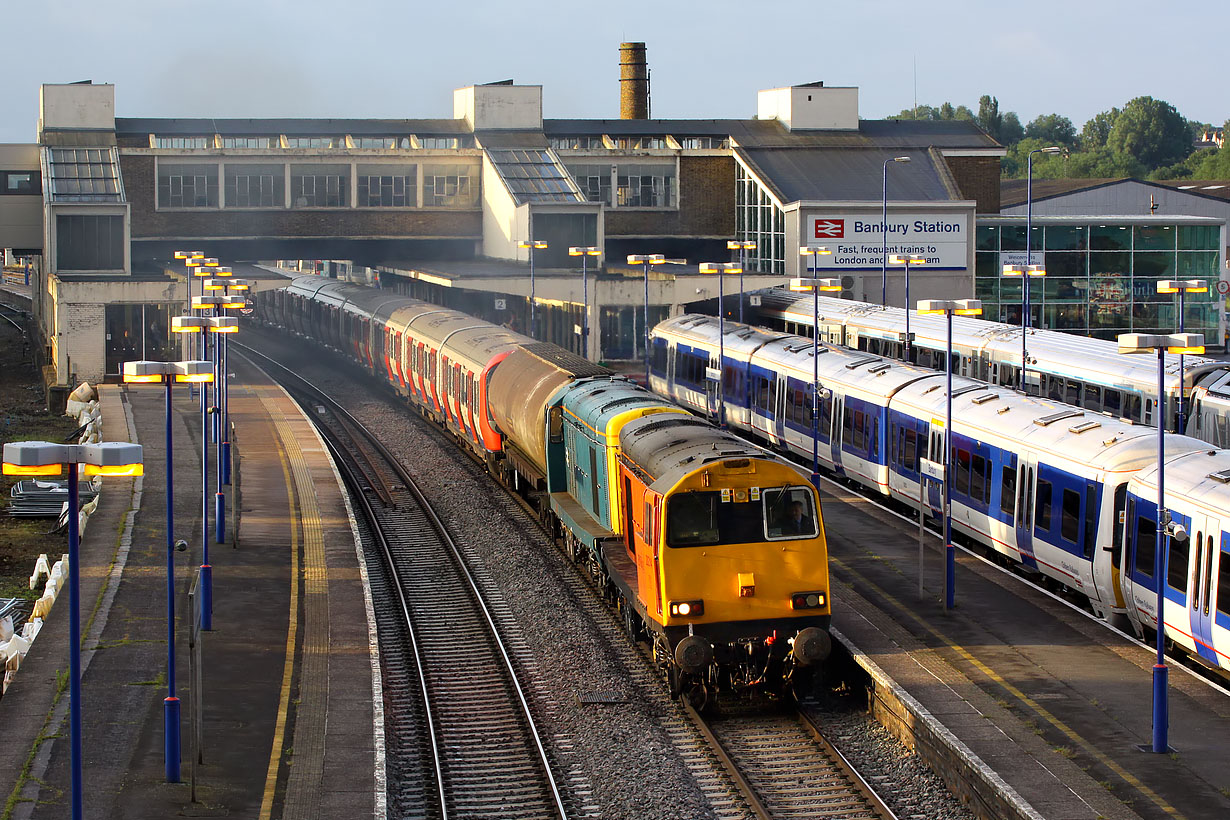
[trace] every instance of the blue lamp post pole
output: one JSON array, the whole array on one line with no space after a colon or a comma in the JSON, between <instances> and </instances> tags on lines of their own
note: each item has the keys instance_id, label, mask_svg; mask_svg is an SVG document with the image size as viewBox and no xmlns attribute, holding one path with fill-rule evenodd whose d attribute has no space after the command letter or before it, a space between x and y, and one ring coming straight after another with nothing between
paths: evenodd
<instances>
[{"instance_id":1,"label":"blue lamp post pole","mask_svg":"<svg viewBox=\"0 0 1230 820\"><path fill-rule=\"evenodd\" d=\"M1023 291L1022 328L1022 353L1019 384L1022 395L1027 393L1026 373L1028 365L1027 344L1027 329L1030 318L1030 285L1033 278L1044 278L1046 274L1045 265L1027 265L1023 267L1015 265L1003 265L1002 276L1012 278L1021 276Z\"/></svg>"},{"instance_id":2,"label":"blue lamp post pole","mask_svg":"<svg viewBox=\"0 0 1230 820\"><path fill-rule=\"evenodd\" d=\"M923 265L927 262L924 256L916 254L906 254L892 257L891 262L894 266L904 266L905 272L905 317L904 360L909 364L912 354L912 335L910 331L910 267Z\"/></svg>"},{"instance_id":3,"label":"blue lamp post pole","mask_svg":"<svg viewBox=\"0 0 1230 820\"><path fill-rule=\"evenodd\" d=\"M645 383L647 389L650 382L649 326L648 321L649 299L649 270L651 265L665 264L666 260L664 254L631 254L626 257L629 264L642 264L643 268L644 293L643 314L643 332Z\"/></svg>"},{"instance_id":4,"label":"blue lamp post pole","mask_svg":"<svg viewBox=\"0 0 1230 820\"><path fill-rule=\"evenodd\" d=\"M598 256L602 253L600 248L591 246L574 246L569 248L569 256L580 256L582 261L583 306L581 340L582 356L589 359L589 347L588 343L589 329L589 309L588 294L587 261L589 256Z\"/></svg>"},{"instance_id":5,"label":"blue lamp post pole","mask_svg":"<svg viewBox=\"0 0 1230 820\"><path fill-rule=\"evenodd\" d=\"M728 274L742 273L742 269L738 263L701 263L698 270L703 274L717 274L719 283L719 346L718 369L718 414L719 428L727 428L724 398L725 385L724 326L724 276Z\"/></svg>"},{"instance_id":6,"label":"blue lamp post pole","mask_svg":"<svg viewBox=\"0 0 1230 820\"><path fill-rule=\"evenodd\" d=\"M955 605L955 545L952 538L951 523L951 458L954 440L952 425L952 315L979 315L981 311L981 301L973 299L960 300L923 300L918 302L919 315L945 315L947 328L946 369L946 417L943 449L944 471L943 489L944 493L945 589L945 610L951 610Z\"/></svg>"},{"instance_id":7,"label":"blue lamp post pole","mask_svg":"<svg viewBox=\"0 0 1230 820\"><path fill-rule=\"evenodd\" d=\"M85 475L140 476L143 470L141 445L115 442L89 445L57 444L41 440L4 444L2 471L3 475L59 475L65 465L68 469L68 509L70 669L71 818L81 820L83 813L83 775L82 752L80 625L78 464L85 465Z\"/></svg>"},{"instance_id":8,"label":"blue lamp post pole","mask_svg":"<svg viewBox=\"0 0 1230 820\"><path fill-rule=\"evenodd\" d=\"M883 241L882 270L882 296L881 303L882 307L886 306L887 260L888 260L887 241L889 230L887 219L887 168L890 163L907 163L911 161L911 156L900 156L884 160L882 171L882 237ZM906 304L908 310L908 296Z\"/></svg>"},{"instance_id":9,"label":"blue lamp post pole","mask_svg":"<svg viewBox=\"0 0 1230 820\"><path fill-rule=\"evenodd\" d=\"M1199 354L1204 352L1203 335L1182 333L1165 335L1133 334L1118 335L1118 352L1122 354L1157 353L1158 365L1157 445L1158 449L1157 474L1158 491L1154 578L1157 586L1156 595L1157 622L1156 635L1156 660L1153 670L1153 719L1151 751L1160 754L1168 752L1168 669L1165 662L1165 604L1166 566L1165 537L1174 531L1165 503L1164 474L1165 442L1165 352Z\"/></svg>"},{"instance_id":10,"label":"blue lamp post pole","mask_svg":"<svg viewBox=\"0 0 1230 820\"><path fill-rule=\"evenodd\" d=\"M818 373L819 343L819 328L818 324L819 310L819 294L820 290L833 291L840 291L840 280L829 278L824 279L816 278L818 271L818 256L832 254L827 248L822 246L804 246L799 248L800 256L810 256L812 261L812 278L797 278L791 281L791 290L802 291L812 290L813 296L813 378L811 386L812 416L812 472L810 479L814 488L819 491L820 476L818 466L818 451L820 392Z\"/></svg>"},{"instance_id":11,"label":"blue lamp post pole","mask_svg":"<svg viewBox=\"0 0 1230 820\"><path fill-rule=\"evenodd\" d=\"M173 462L172 409L173 385L176 381L192 383L209 382L212 378L210 362L204 361L158 362L149 361L124 362L123 377L125 383L163 383L165 387L166 508L166 571L168 670L167 696L164 700L164 761L166 782L179 782L181 755L180 730L180 702L176 693L174 545L174 473Z\"/></svg>"},{"instance_id":12,"label":"blue lamp post pole","mask_svg":"<svg viewBox=\"0 0 1230 820\"><path fill-rule=\"evenodd\" d=\"M536 307L534 250L548 248L548 242L537 240L522 240L517 242L517 247L528 250L530 273L530 324L527 335L537 339L539 336L536 331Z\"/></svg>"},{"instance_id":13,"label":"blue lamp post pole","mask_svg":"<svg viewBox=\"0 0 1230 820\"><path fill-rule=\"evenodd\" d=\"M1177 307L1177 331L1181 334L1185 332L1184 309L1185 296L1189 293L1207 293L1208 289L1206 280L1165 280L1157 283L1157 293L1162 294L1176 293ZM1176 399L1176 432L1182 434L1186 430L1187 410L1184 362L1184 355L1180 352L1178 361L1179 365L1179 381Z\"/></svg>"},{"instance_id":14,"label":"blue lamp post pole","mask_svg":"<svg viewBox=\"0 0 1230 820\"><path fill-rule=\"evenodd\" d=\"M746 267L746 251L757 249L757 242L749 240L728 240L727 245L728 250L739 250L739 266L740 270L739 275L739 289L740 293L739 310L739 322L744 323L744 309L743 304L745 299L744 274Z\"/></svg>"}]
</instances>

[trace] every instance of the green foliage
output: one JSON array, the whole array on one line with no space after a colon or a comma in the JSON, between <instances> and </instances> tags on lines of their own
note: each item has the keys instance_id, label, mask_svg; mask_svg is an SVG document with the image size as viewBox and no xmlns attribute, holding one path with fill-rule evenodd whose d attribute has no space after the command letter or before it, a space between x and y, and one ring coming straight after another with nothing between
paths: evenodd
<instances>
[{"instance_id":1,"label":"green foliage","mask_svg":"<svg viewBox=\"0 0 1230 820\"><path fill-rule=\"evenodd\" d=\"M1074 146L1077 140L1076 131L1070 119L1061 115L1053 113L1037 117L1025 127L1025 138L1041 140L1049 145Z\"/></svg>"},{"instance_id":2,"label":"green foliage","mask_svg":"<svg viewBox=\"0 0 1230 820\"><path fill-rule=\"evenodd\" d=\"M1083 150L1090 151L1106 146L1111 129L1121 112L1119 108L1113 108L1108 111L1101 112L1085 123L1081 133L1081 145Z\"/></svg>"},{"instance_id":3,"label":"green foliage","mask_svg":"<svg viewBox=\"0 0 1230 820\"><path fill-rule=\"evenodd\" d=\"M974 113L964 105L954 106L949 102L945 102L938 107L927 105L920 105L915 108L905 109L895 116L888 117L892 119L931 121L976 120Z\"/></svg>"},{"instance_id":4,"label":"green foliage","mask_svg":"<svg viewBox=\"0 0 1230 820\"><path fill-rule=\"evenodd\" d=\"M1110 130L1106 144L1108 148L1131 156L1147 167L1153 168L1181 161L1191 153L1192 147L1186 121L1173 106L1165 102L1144 95L1128 102Z\"/></svg>"}]
</instances>

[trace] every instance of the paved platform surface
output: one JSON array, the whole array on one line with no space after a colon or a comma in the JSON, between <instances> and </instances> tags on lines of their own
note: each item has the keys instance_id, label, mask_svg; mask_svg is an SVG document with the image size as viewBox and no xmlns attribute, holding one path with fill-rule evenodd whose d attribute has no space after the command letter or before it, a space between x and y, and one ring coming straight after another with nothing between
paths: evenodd
<instances>
[{"instance_id":1,"label":"paved platform surface","mask_svg":"<svg viewBox=\"0 0 1230 820\"><path fill-rule=\"evenodd\" d=\"M182 700L182 777L180 783L166 783L163 746L164 699L167 693L165 392L161 386L100 387L105 439L136 441L144 446L145 474L141 479L110 479L81 539L84 811L88 818L160 818L178 816L230 816L250 818L382 817L384 805L380 698L363 572L357 558L351 520L332 466L309 423L281 390L232 356L231 418L236 429L236 469L226 493L228 510L239 494L237 530L228 526L225 544L214 544L215 453L210 454L208 551L214 582L213 629L202 634L202 683L195 693L189 673L187 591L202 557L199 402L178 385L173 403L174 533L192 546L176 556L176 693ZM67 818L70 805L68 694L57 695L57 680L67 680L67 595L60 598L10 691L0 702L0 784L16 818ZM203 728L193 796L190 698L200 695Z\"/></svg>"},{"instance_id":2,"label":"paved platform surface","mask_svg":"<svg viewBox=\"0 0 1230 820\"><path fill-rule=\"evenodd\" d=\"M958 552L954 611L943 610L943 566L939 538L928 535L924 564L924 591L919 597L917 525L872 507L840 485L829 483L823 508L834 584L834 628L864 652L863 665L881 670L901 688L876 706L888 723L932 737L928 745L949 744L975 768L981 767L1003 802L986 816L1087 820L1136 817L1205 820L1230 818L1230 697L1172 666L1170 671L1169 754L1144 753L1152 738L1152 669L1156 655L1044 593L1029 591L1003 572ZM920 722L905 713L912 703L925 718ZM929 718L938 724L929 731L918 725Z\"/></svg>"}]
</instances>

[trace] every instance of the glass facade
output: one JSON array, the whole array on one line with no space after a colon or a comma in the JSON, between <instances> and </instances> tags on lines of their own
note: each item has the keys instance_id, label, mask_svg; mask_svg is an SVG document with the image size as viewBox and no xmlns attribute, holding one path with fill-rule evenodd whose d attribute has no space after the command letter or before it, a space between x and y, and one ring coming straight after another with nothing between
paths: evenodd
<instances>
[{"instance_id":1,"label":"glass facade","mask_svg":"<svg viewBox=\"0 0 1230 820\"><path fill-rule=\"evenodd\" d=\"M747 251L746 262L748 272L785 274L785 213L776 206L768 194L740 163L736 163L736 235L739 240L756 242L756 249Z\"/></svg>"},{"instance_id":2,"label":"glass facade","mask_svg":"<svg viewBox=\"0 0 1230 820\"><path fill-rule=\"evenodd\" d=\"M1169 333L1177 330L1176 296L1157 293L1157 282L1166 279L1203 279L1209 283L1209 293L1186 295L1184 305L1185 331L1204 334L1208 344L1222 344L1218 333L1220 302L1215 286L1219 277L1220 226L1151 220L1145 224L1127 219L1093 220L1035 218L1029 241L1030 263L1045 265L1046 277L1030 279L1031 325L1109 339L1126 332ZM1021 321L1023 287L1021 277L1002 277L1003 264L1023 265L1026 261L1026 228L1023 220L980 218L976 233L975 296L983 301L983 318L1015 324Z\"/></svg>"}]
</instances>

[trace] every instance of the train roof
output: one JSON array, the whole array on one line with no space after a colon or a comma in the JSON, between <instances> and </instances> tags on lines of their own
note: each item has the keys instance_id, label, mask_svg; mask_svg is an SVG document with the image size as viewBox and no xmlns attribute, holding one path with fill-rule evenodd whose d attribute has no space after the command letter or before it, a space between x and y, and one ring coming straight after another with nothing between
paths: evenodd
<instances>
[{"instance_id":1,"label":"train roof","mask_svg":"<svg viewBox=\"0 0 1230 820\"><path fill-rule=\"evenodd\" d=\"M564 397L564 408L596 434L605 434L611 420L618 415L634 410L657 407L683 413L681 408L650 393L632 381L621 378L611 378L576 382Z\"/></svg>"},{"instance_id":2,"label":"train roof","mask_svg":"<svg viewBox=\"0 0 1230 820\"><path fill-rule=\"evenodd\" d=\"M685 314L669 318L654 327L652 333L655 337L672 335L706 341L716 345L721 335L726 355L731 358L746 360L752 353L772 340L790 336L784 333L727 320L723 329L718 318L702 314Z\"/></svg>"},{"instance_id":3,"label":"train roof","mask_svg":"<svg viewBox=\"0 0 1230 820\"><path fill-rule=\"evenodd\" d=\"M1116 342L1043 329L1030 328L1028 349L1031 359L1037 359L1047 372L1087 381L1091 372L1099 374L1104 384L1121 387L1157 387L1155 357L1119 355ZM820 320L859 328L860 333L896 341L905 330L905 310L830 297L819 297ZM999 359L1020 363L1021 330L1019 326L968 317L953 317L953 346L967 355L970 351L994 350ZM811 325L814 314L813 297L774 287L763 295L762 312L802 325ZM946 318L910 312L910 329L919 345L941 349L947 345ZM1174 388L1178 383L1178 355L1167 355L1165 367L1168 383ZM1216 366L1215 361L1206 357L1188 356L1185 362L1187 370L1205 365Z\"/></svg>"},{"instance_id":4,"label":"train roof","mask_svg":"<svg viewBox=\"0 0 1230 820\"><path fill-rule=\"evenodd\" d=\"M875 398L882 403L906 385L922 379L935 380L943 375L935 371L839 346L826 344L814 345L812 340L797 336L786 336L766 344L756 355L756 359L772 362L778 370L782 370L809 384L815 371L823 388L826 382L837 382L845 385L848 391L856 391ZM813 365L814 355L820 356Z\"/></svg>"},{"instance_id":5,"label":"train roof","mask_svg":"<svg viewBox=\"0 0 1230 820\"><path fill-rule=\"evenodd\" d=\"M666 492L689 474L706 465L730 459L752 459L785 463L757 447L699 418L686 414L664 413L645 416L631 421L622 428L619 438L624 455L644 471L655 492Z\"/></svg>"},{"instance_id":6,"label":"train roof","mask_svg":"<svg viewBox=\"0 0 1230 820\"><path fill-rule=\"evenodd\" d=\"M1207 446L1201 451L1178 454L1165 460L1165 488L1168 496L1190 500L1223 517L1230 514L1230 450L1215 450ZM1135 482L1140 486L1136 489L1151 489L1156 493L1157 479L1157 466L1155 462L1135 475Z\"/></svg>"}]
</instances>

